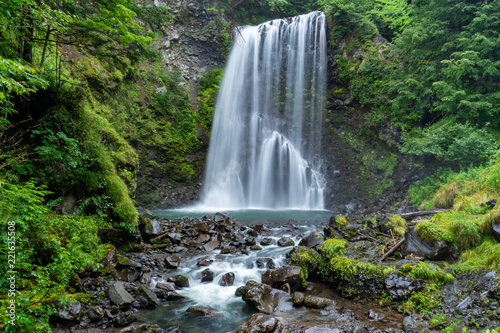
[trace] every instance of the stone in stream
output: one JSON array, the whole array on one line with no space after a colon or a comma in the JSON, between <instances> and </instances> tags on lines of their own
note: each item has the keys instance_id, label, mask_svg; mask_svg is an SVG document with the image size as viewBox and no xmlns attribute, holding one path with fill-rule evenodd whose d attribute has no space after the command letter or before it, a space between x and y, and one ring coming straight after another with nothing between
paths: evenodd
<instances>
[{"instance_id":1,"label":"stone in stream","mask_svg":"<svg viewBox=\"0 0 500 333\"><path fill-rule=\"evenodd\" d=\"M164 332L162 328L157 327L156 325L146 324L142 324L140 325L136 325L124 328L125 329L120 330L120 333L162 333ZM181 333L181 330L177 332ZM167 332L171 332L173 331L169 331ZM87 333L87 331L84 332ZM94 333L93 330L92 333ZM99 332L94 332L97 333Z\"/></svg>"},{"instance_id":2,"label":"stone in stream","mask_svg":"<svg viewBox=\"0 0 500 333\"><path fill-rule=\"evenodd\" d=\"M108 295L111 301L118 306L127 305L131 304L134 300L134 298L125 290L123 282L119 282L117 281L109 287L108 291Z\"/></svg>"},{"instance_id":3,"label":"stone in stream","mask_svg":"<svg viewBox=\"0 0 500 333\"><path fill-rule=\"evenodd\" d=\"M197 266L201 267L210 266L212 261L211 262L210 257L202 257L204 258L199 258L197 262Z\"/></svg>"},{"instance_id":4,"label":"stone in stream","mask_svg":"<svg viewBox=\"0 0 500 333\"><path fill-rule=\"evenodd\" d=\"M219 247L220 246L220 242L216 240L212 240L204 245L203 247L205 250L206 251L212 251Z\"/></svg>"},{"instance_id":5,"label":"stone in stream","mask_svg":"<svg viewBox=\"0 0 500 333\"><path fill-rule=\"evenodd\" d=\"M304 303L303 303L306 307L318 309L323 309L329 306L335 305L334 301L328 298L321 297L310 295L306 295L304 298Z\"/></svg>"},{"instance_id":6,"label":"stone in stream","mask_svg":"<svg viewBox=\"0 0 500 333\"><path fill-rule=\"evenodd\" d=\"M173 282L177 287L182 288L189 287L189 282L188 278L182 275L174 275L176 276L172 276L167 279L168 282Z\"/></svg>"},{"instance_id":7,"label":"stone in stream","mask_svg":"<svg viewBox=\"0 0 500 333\"><path fill-rule=\"evenodd\" d=\"M214 272L208 268L201 272L201 282L212 282L214 278Z\"/></svg>"},{"instance_id":8,"label":"stone in stream","mask_svg":"<svg viewBox=\"0 0 500 333\"><path fill-rule=\"evenodd\" d=\"M220 286L232 286L234 283L235 278L235 274L233 272L229 272L225 274L224 274L221 279L219 283Z\"/></svg>"},{"instance_id":9,"label":"stone in stream","mask_svg":"<svg viewBox=\"0 0 500 333\"><path fill-rule=\"evenodd\" d=\"M192 306L191 306L185 311L189 314L197 317L201 317L212 318L219 317L220 315L216 310L208 307Z\"/></svg>"},{"instance_id":10,"label":"stone in stream","mask_svg":"<svg viewBox=\"0 0 500 333\"><path fill-rule=\"evenodd\" d=\"M306 333L340 333L342 332L338 329L333 329L325 327L310 327L303 332Z\"/></svg>"},{"instance_id":11,"label":"stone in stream","mask_svg":"<svg viewBox=\"0 0 500 333\"><path fill-rule=\"evenodd\" d=\"M270 238L266 238L268 237L264 238L260 241L260 245L263 246L268 246L272 244L273 242L274 241Z\"/></svg>"},{"instance_id":12,"label":"stone in stream","mask_svg":"<svg viewBox=\"0 0 500 333\"><path fill-rule=\"evenodd\" d=\"M424 258L431 260L444 260L450 256L449 249L445 241L434 241L430 242L424 240L418 236L414 228L408 228L405 235L405 241L403 245L403 249L402 253L404 257L411 254L417 257Z\"/></svg>"},{"instance_id":13,"label":"stone in stream","mask_svg":"<svg viewBox=\"0 0 500 333\"><path fill-rule=\"evenodd\" d=\"M284 319L280 317L276 317L260 313L256 313L258 314L253 314L249 321L241 325L235 333L268 333L266 332L275 333L289 333L288 323Z\"/></svg>"},{"instance_id":14,"label":"stone in stream","mask_svg":"<svg viewBox=\"0 0 500 333\"><path fill-rule=\"evenodd\" d=\"M181 261L179 257L178 256L170 255L166 257L164 261L167 268L176 269L177 269Z\"/></svg>"},{"instance_id":15,"label":"stone in stream","mask_svg":"<svg viewBox=\"0 0 500 333\"><path fill-rule=\"evenodd\" d=\"M274 269L276 266L271 258L260 258L256 260L256 264L257 268L261 268Z\"/></svg>"},{"instance_id":16,"label":"stone in stream","mask_svg":"<svg viewBox=\"0 0 500 333\"><path fill-rule=\"evenodd\" d=\"M310 248L316 248L325 241L325 237L321 234L315 231L314 230L311 234L304 238L300 241L299 246L304 246Z\"/></svg>"},{"instance_id":17,"label":"stone in stream","mask_svg":"<svg viewBox=\"0 0 500 333\"><path fill-rule=\"evenodd\" d=\"M220 254L234 254L234 255L238 254L238 251L236 247L230 245L225 247L221 250Z\"/></svg>"},{"instance_id":18,"label":"stone in stream","mask_svg":"<svg viewBox=\"0 0 500 333\"><path fill-rule=\"evenodd\" d=\"M278 240L278 246L283 247L294 246L295 244L293 240L291 238L287 237L282 237L282 238Z\"/></svg>"},{"instance_id":19,"label":"stone in stream","mask_svg":"<svg viewBox=\"0 0 500 333\"><path fill-rule=\"evenodd\" d=\"M159 301L155 294L144 285L142 283L137 290L136 293L136 300L138 301L141 308L147 308L158 307L159 305Z\"/></svg>"},{"instance_id":20,"label":"stone in stream","mask_svg":"<svg viewBox=\"0 0 500 333\"><path fill-rule=\"evenodd\" d=\"M245 287L236 292L241 293L243 299L247 304L256 308L259 312L271 314L275 311L289 311L293 309L293 304L291 296L287 293L280 290L271 288L268 284L260 284L252 280L247 282Z\"/></svg>"},{"instance_id":21,"label":"stone in stream","mask_svg":"<svg viewBox=\"0 0 500 333\"><path fill-rule=\"evenodd\" d=\"M120 280L127 282L133 282L137 280L139 278L140 274L135 268L131 267L128 267L122 270L118 273L118 278L119 276Z\"/></svg>"},{"instance_id":22,"label":"stone in stream","mask_svg":"<svg viewBox=\"0 0 500 333\"><path fill-rule=\"evenodd\" d=\"M274 288L280 288L283 284L288 283L292 291L294 291L302 287L302 278L301 271L300 267L294 266L286 266L275 269L271 269L262 274L262 282L269 285Z\"/></svg>"},{"instance_id":23,"label":"stone in stream","mask_svg":"<svg viewBox=\"0 0 500 333\"><path fill-rule=\"evenodd\" d=\"M150 283L152 278L152 273L150 272L144 272L141 277L140 279L140 283L145 284L147 284L146 285Z\"/></svg>"}]
</instances>

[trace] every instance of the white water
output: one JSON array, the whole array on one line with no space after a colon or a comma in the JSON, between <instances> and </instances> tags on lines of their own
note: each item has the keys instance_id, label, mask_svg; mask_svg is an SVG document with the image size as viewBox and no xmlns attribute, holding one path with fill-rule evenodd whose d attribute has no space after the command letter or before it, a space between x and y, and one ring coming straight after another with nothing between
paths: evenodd
<instances>
[{"instance_id":1,"label":"white water","mask_svg":"<svg viewBox=\"0 0 500 333\"><path fill-rule=\"evenodd\" d=\"M324 209L323 195L325 181L321 172L320 149L322 114L325 106L326 84L326 44L325 15L319 11L286 20L276 20L259 25L240 28L232 48L221 86L214 116L204 187L199 209L218 210L255 208L260 209Z\"/></svg>"}]
</instances>

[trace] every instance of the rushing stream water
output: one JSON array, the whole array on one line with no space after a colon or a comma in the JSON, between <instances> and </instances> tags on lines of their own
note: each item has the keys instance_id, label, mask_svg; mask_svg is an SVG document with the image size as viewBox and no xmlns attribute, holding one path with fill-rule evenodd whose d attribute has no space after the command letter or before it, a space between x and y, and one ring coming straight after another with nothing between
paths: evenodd
<instances>
[{"instance_id":1,"label":"rushing stream water","mask_svg":"<svg viewBox=\"0 0 500 333\"><path fill-rule=\"evenodd\" d=\"M277 243L278 239L284 236L292 237L297 245L300 240L298 235L307 235L314 229L323 230L332 212L327 211L277 211L242 210L229 212L238 225L250 226L264 223L274 235L257 237L257 245L264 237L273 239L271 245L263 246L261 251L250 251L246 254L234 255L221 255L219 249L199 255L183 259L179 268L170 272L161 279L154 280L149 287L153 287L158 282L166 282L169 276L181 274L189 278L189 287L178 290L179 294L186 297L186 301L178 302L167 302L157 309L140 312L140 316L144 321L157 324L164 328L176 325L181 326L184 332L197 333L205 333L209 332L218 333L234 330L255 312L239 297L235 296L235 290L250 280L261 281L261 274L267 270L266 266L257 264L258 259L271 258L277 267L283 266L286 255L292 247L279 247ZM218 312L219 318L196 318L186 313L186 309L191 306L200 306L213 308ZM172 218L179 218L187 215L191 217L200 217L204 215L213 215L213 212L187 213L181 210L175 211L154 211L155 215ZM209 267L214 273L214 281L201 283L201 272L207 268L196 266L199 258L206 258L212 262ZM219 282L222 276L231 271L235 274L235 280L232 286L220 286Z\"/></svg>"}]
</instances>

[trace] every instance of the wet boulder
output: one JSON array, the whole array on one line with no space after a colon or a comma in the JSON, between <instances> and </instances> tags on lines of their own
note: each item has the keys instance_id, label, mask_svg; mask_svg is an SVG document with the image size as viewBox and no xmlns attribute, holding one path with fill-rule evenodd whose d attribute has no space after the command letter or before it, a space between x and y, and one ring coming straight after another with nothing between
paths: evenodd
<instances>
[{"instance_id":1,"label":"wet boulder","mask_svg":"<svg viewBox=\"0 0 500 333\"><path fill-rule=\"evenodd\" d=\"M140 325L127 327L121 330L120 329L120 333L162 333L163 329L158 327L158 326L150 324L142 324Z\"/></svg>"},{"instance_id":2,"label":"wet boulder","mask_svg":"<svg viewBox=\"0 0 500 333\"><path fill-rule=\"evenodd\" d=\"M205 251L212 251L219 247L220 246L220 242L216 240L212 240L204 245L203 247Z\"/></svg>"},{"instance_id":3,"label":"wet boulder","mask_svg":"<svg viewBox=\"0 0 500 333\"><path fill-rule=\"evenodd\" d=\"M241 325L235 333L268 333L266 332L275 333L289 333L288 323L281 317L276 317L259 313L253 314L249 321Z\"/></svg>"},{"instance_id":4,"label":"wet boulder","mask_svg":"<svg viewBox=\"0 0 500 333\"><path fill-rule=\"evenodd\" d=\"M498 241L496 242L500 242L500 223L498 224L494 224L492 227L492 233L495 238Z\"/></svg>"},{"instance_id":5,"label":"wet boulder","mask_svg":"<svg viewBox=\"0 0 500 333\"><path fill-rule=\"evenodd\" d=\"M269 285L274 288L279 288L286 283L290 285L290 290L294 291L302 287L302 281L301 268L296 266L286 266L275 269L270 269L262 274L262 282Z\"/></svg>"},{"instance_id":6,"label":"wet boulder","mask_svg":"<svg viewBox=\"0 0 500 333\"><path fill-rule=\"evenodd\" d=\"M305 296L307 296L304 293L300 292L294 292L292 295L292 301L294 305L294 306L299 307L303 305L304 305Z\"/></svg>"},{"instance_id":7,"label":"wet boulder","mask_svg":"<svg viewBox=\"0 0 500 333\"><path fill-rule=\"evenodd\" d=\"M231 246L231 245L223 248L220 252L220 254L231 254L235 255L238 254L238 250L235 246Z\"/></svg>"},{"instance_id":8,"label":"wet boulder","mask_svg":"<svg viewBox=\"0 0 500 333\"><path fill-rule=\"evenodd\" d=\"M141 268L143 266L138 262L136 261L123 256L119 256L117 261L118 265L122 266L127 267Z\"/></svg>"},{"instance_id":9,"label":"wet boulder","mask_svg":"<svg viewBox=\"0 0 500 333\"><path fill-rule=\"evenodd\" d=\"M136 318L133 312L132 311L128 311L126 312L122 312L118 313L115 319L115 326L120 327L125 327L136 321Z\"/></svg>"},{"instance_id":10,"label":"wet boulder","mask_svg":"<svg viewBox=\"0 0 500 333\"><path fill-rule=\"evenodd\" d=\"M282 237L282 238L278 240L278 246L283 247L294 246L295 244L293 240L291 238L287 237Z\"/></svg>"},{"instance_id":11,"label":"wet boulder","mask_svg":"<svg viewBox=\"0 0 500 333\"><path fill-rule=\"evenodd\" d=\"M170 282L174 283L176 287L183 288L189 287L189 282L188 278L182 275L176 275L168 278L167 281Z\"/></svg>"},{"instance_id":12,"label":"wet boulder","mask_svg":"<svg viewBox=\"0 0 500 333\"><path fill-rule=\"evenodd\" d=\"M272 269L276 268L276 266L272 258L258 258L255 263L258 269L259 268L263 268Z\"/></svg>"},{"instance_id":13,"label":"wet boulder","mask_svg":"<svg viewBox=\"0 0 500 333\"><path fill-rule=\"evenodd\" d=\"M163 283L159 282L156 284L156 288L161 289L166 291L170 291L175 292L174 286L173 288L170 284L166 283Z\"/></svg>"},{"instance_id":14,"label":"wet boulder","mask_svg":"<svg viewBox=\"0 0 500 333\"><path fill-rule=\"evenodd\" d=\"M138 302L141 308L149 308L158 307L160 303L156 295L144 285L142 283L136 291L136 299Z\"/></svg>"},{"instance_id":15,"label":"wet boulder","mask_svg":"<svg viewBox=\"0 0 500 333\"><path fill-rule=\"evenodd\" d=\"M212 261L211 261L209 257L202 257L204 258L199 258L197 262L197 266L202 267L210 266Z\"/></svg>"},{"instance_id":16,"label":"wet boulder","mask_svg":"<svg viewBox=\"0 0 500 333\"><path fill-rule=\"evenodd\" d=\"M165 263L165 267L173 269L177 269L181 261L179 257L174 255L170 255L166 257L164 261Z\"/></svg>"},{"instance_id":17,"label":"wet boulder","mask_svg":"<svg viewBox=\"0 0 500 333\"><path fill-rule=\"evenodd\" d=\"M431 260L443 260L447 258L450 254L449 249L445 241L427 241L418 236L418 235L414 228L408 228L405 235L405 240L402 253L404 257L411 254L417 257L424 258Z\"/></svg>"},{"instance_id":18,"label":"wet boulder","mask_svg":"<svg viewBox=\"0 0 500 333\"><path fill-rule=\"evenodd\" d=\"M260 284L254 281L248 281L244 288L241 290L242 298L247 304L256 308L260 312L270 314L276 311L287 311L292 310L293 306L292 300L290 295L283 291L271 288L269 285L264 284Z\"/></svg>"},{"instance_id":19,"label":"wet boulder","mask_svg":"<svg viewBox=\"0 0 500 333\"><path fill-rule=\"evenodd\" d=\"M268 246L272 244L273 242L274 241L270 238L266 237L267 238L263 238L260 242L260 245L263 246Z\"/></svg>"},{"instance_id":20,"label":"wet boulder","mask_svg":"<svg viewBox=\"0 0 500 333\"><path fill-rule=\"evenodd\" d=\"M115 283L111 285L108 289L108 295L111 301L115 304L119 306L126 305L130 305L134 300L134 298L125 290L123 282L115 282Z\"/></svg>"},{"instance_id":21,"label":"wet boulder","mask_svg":"<svg viewBox=\"0 0 500 333\"><path fill-rule=\"evenodd\" d=\"M116 249L113 245L109 250L108 249L102 258L101 258L99 262L102 266L103 267L99 270L104 274L111 272L115 267L118 259L117 254L118 254Z\"/></svg>"},{"instance_id":22,"label":"wet boulder","mask_svg":"<svg viewBox=\"0 0 500 333\"><path fill-rule=\"evenodd\" d=\"M228 226L235 225L235 222L228 214L224 213L217 212L214 216L214 219L216 223L220 224L224 224Z\"/></svg>"},{"instance_id":23,"label":"wet boulder","mask_svg":"<svg viewBox=\"0 0 500 333\"><path fill-rule=\"evenodd\" d=\"M334 301L328 298L321 297L310 295L306 295L304 298L304 303L303 301L304 306L308 307L309 308L319 309L323 309L329 306L333 306L336 305Z\"/></svg>"},{"instance_id":24,"label":"wet boulder","mask_svg":"<svg viewBox=\"0 0 500 333\"><path fill-rule=\"evenodd\" d=\"M300 241L299 246L303 246L305 247L318 249L316 248L325 241L325 237L321 234L314 230L311 234L304 238Z\"/></svg>"},{"instance_id":25,"label":"wet boulder","mask_svg":"<svg viewBox=\"0 0 500 333\"><path fill-rule=\"evenodd\" d=\"M76 302L71 303L66 306L62 307L58 307L58 312L57 310L56 317L57 317L64 320L70 321L74 321L79 320L82 315L82 307L80 302L76 301Z\"/></svg>"},{"instance_id":26,"label":"wet boulder","mask_svg":"<svg viewBox=\"0 0 500 333\"><path fill-rule=\"evenodd\" d=\"M340 333L342 332L338 329L333 329L325 327L310 327L305 330L304 333Z\"/></svg>"},{"instance_id":27,"label":"wet boulder","mask_svg":"<svg viewBox=\"0 0 500 333\"><path fill-rule=\"evenodd\" d=\"M196 317L201 317L212 318L219 317L220 315L216 310L208 307L192 306L191 306L185 311L189 314Z\"/></svg>"},{"instance_id":28,"label":"wet boulder","mask_svg":"<svg viewBox=\"0 0 500 333\"><path fill-rule=\"evenodd\" d=\"M127 282L133 282L137 280L139 278L140 274L135 268L131 267L128 267L122 270L118 273L118 278L119 276L120 280Z\"/></svg>"},{"instance_id":29,"label":"wet boulder","mask_svg":"<svg viewBox=\"0 0 500 333\"><path fill-rule=\"evenodd\" d=\"M214 272L208 268L201 272L201 282L212 282L214 278Z\"/></svg>"},{"instance_id":30,"label":"wet boulder","mask_svg":"<svg viewBox=\"0 0 500 333\"><path fill-rule=\"evenodd\" d=\"M232 286L234 283L235 278L235 274L233 272L229 272L225 274L224 274L221 279L219 283L220 286Z\"/></svg>"}]
</instances>

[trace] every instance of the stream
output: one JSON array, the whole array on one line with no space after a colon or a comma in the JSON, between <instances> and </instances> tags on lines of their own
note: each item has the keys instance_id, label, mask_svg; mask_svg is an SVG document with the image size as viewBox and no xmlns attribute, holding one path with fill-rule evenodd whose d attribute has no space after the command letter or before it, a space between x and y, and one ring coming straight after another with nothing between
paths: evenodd
<instances>
[{"instance_id":1,"label":"stream","mask_svg":"<svg viewBox=\"0 0 500 333\"><path fill-rule=\"evenodd\" d=\"M227 212L239 226L251 226L262 224L266 227L256 238L257 244L263 248L259 251L243 251L237 255L229 254L220 255L220 249L193 256L184 255L178 269L170 270L160 278L153 279L149 287L154 289L157 282L174 284L167 281L170 276L183 275L189 279L189 287L178 289L178 293L187 298L179 302L166 302L154 310L142 310L137 314L139 319L144 322L156 324L170 332L187 332L194 333L211 332L216 333L233 332L256 311L250 307L239 297L235 296L236 290L250 280L261 282L261 274L268 270L270 258L275 267L286 266L286 255L294 246L281 247L276 244L281 237L290 237L297 246L302 238L315 230L322 231L331 215L330 211L277 211L241 210ZM279 316L291 321L312 322L318 325L333 320L321 311L296 307L293 311L279 312ZM310 293L334 299L341 308L348 308L369 320L366 305L346 301L324 286L315 283L314 288L308 288ZM199 218L205 215L213 215L213 212L204 212L168 211L160 210L153 213L158 216L174 219L186 216ZM210 318L193 316L185 312L191 306L207 307L215 310L216 315ZM214 273L212 282L201 282L202 272L207 268L196 265L201 258L212 262L208 267ZM383 326L398 327L402 319L386 313ZM223 286L219 285L223 275L231 272L235 277L233 286ZM272 240L270 245L260 245L265 238ZM387 309L377 308L377 312L387 312ZM376 308L370 304L371 310Z\"/></svg>"}]
</instances>

